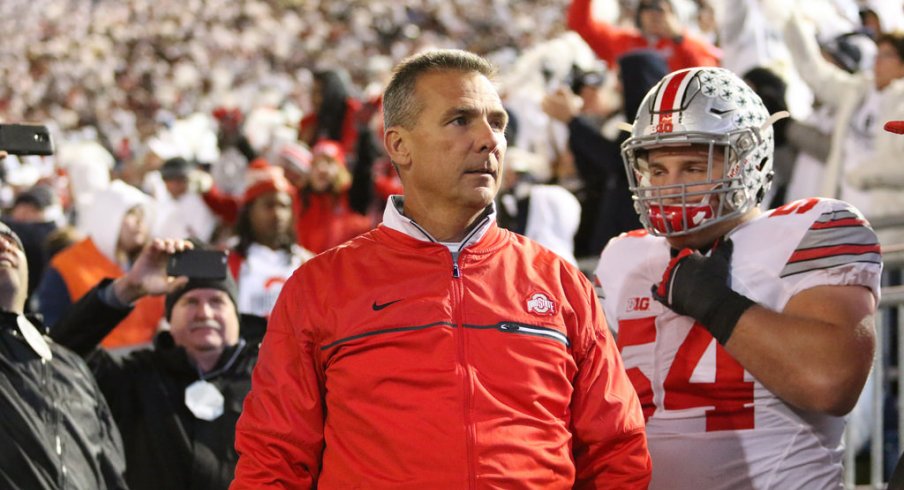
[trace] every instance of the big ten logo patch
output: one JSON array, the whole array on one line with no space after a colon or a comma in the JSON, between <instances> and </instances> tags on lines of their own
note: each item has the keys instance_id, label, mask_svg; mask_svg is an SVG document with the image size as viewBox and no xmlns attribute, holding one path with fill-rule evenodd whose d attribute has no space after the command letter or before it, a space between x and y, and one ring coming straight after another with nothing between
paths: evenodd
<instances>
[{"instance_id":1,"label":"big ten logo patch","mask_svg":"<svg viewBox=\"0 0 904 490\"><path fill-rule=\"evenodd\" d=\"M647 311L649 310L651 298L649 297L633 297L628 299L625 310L627 312Z\"/></svg>"}]
</instances>

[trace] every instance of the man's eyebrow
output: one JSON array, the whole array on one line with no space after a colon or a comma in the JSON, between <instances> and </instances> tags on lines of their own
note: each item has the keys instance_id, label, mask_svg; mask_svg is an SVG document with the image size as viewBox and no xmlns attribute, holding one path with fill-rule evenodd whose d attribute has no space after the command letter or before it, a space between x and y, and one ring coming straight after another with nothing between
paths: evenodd
<instances>
[{"instance_id":1,"label":"man's eyebrow","mask_svg":"<svg viewBox=\"0 0 904 490\"><path fill-rule=\"evenodd\" d=\"M453 107L444 112L441 119L448 119L454 116L458 116L475 117L479 115L483 112L477 108L468 106L459 106L457 107ZM491 119L501 118L504 122L508 123L508 113L504 110L498 109L493 109L487 112L487 117Z\"/></svg>"},{"instance_id":2,"label":"man's eyebrow","mask_svg":"<svg viewBox=\"0 0 904 490\"><path fill-rule=\"evenodd\" d=\"M443 113L443 119L447 119L454 116L463 116L474 117L481 112L476 108L467 106L459 106L450 108Z\"/></svg>"}]
</instances>

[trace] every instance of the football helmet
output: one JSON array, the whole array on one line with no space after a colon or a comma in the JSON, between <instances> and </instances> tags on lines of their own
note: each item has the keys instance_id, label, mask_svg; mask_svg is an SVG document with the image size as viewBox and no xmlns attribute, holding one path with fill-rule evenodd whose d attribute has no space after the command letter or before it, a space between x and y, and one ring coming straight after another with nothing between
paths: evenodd
<instances>
[{"instance_id":1,"label":"football helmet","mask_svg":"<svg viewBox=\"0 0 904 490\"><path fill-rule=\"evenodd\" d=\"M760 98L738 77L727 69L706 67L681 70L669 74L648 92L642 103L632 127L632 136L622 144L622 154L636 209L645 228L653 235L670 237L689 234L741 215L761 202L772 180L772 161L774 145L772 123L788 114L783 112L770 116ZM682 147L705 150L708 158L706 179L701 182L660 185L652 185L648 154L651 149L668 148L680 152ZM717 152L721 153L723 165L721 170L714 168Z\"/></svg>"}]
</instances>

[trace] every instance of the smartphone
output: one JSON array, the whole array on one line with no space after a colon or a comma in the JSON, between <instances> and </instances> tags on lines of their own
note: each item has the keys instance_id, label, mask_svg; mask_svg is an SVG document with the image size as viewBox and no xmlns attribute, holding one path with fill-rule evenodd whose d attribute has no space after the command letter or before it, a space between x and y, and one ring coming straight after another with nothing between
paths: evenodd
<instances>
[{"instance_id":1,"label":"smartphone","mask_svg":"<svg viewBox=\"0 0 904 490\"><path fill-rule=\"evenodd\" d=\"M42 125L20 124L0 124L0 150L5 151L10 154L15 155L52 155L54 151L50 133L47 127Z\"/></svg>"},{"instance_id":2,"label":"smartphone","mask_svg":"<svg viewBox=\"0 0 904 490\"><path fill-rule=\"evenodd\" d=\"M217 280L225 278L227 273L227 256L226 252L215 250L186 250L186 251L174 254L170 256L167 262L167 274L170 276L187 276L194 279L208 279Z\"/></svg>"}]
</instances>

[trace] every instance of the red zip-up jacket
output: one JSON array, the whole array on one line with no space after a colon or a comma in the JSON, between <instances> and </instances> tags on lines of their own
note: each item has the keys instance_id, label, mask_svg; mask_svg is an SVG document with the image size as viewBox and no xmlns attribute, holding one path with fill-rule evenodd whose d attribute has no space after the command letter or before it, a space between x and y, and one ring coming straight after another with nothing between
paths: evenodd
<instances>
[{"instance_id":1,"label":"red zip-up jacket","mask_svg":"<svg viewBox=\"0 0 904 490\"><path fill-rule=\"evenodd\" d=\"M303 264L286 284L272 314L236 434L236 447L240 456L232 489L292 488L416 488L647 488L651 469L641 410L592 288L580 272L547 249L492 224L481 239L460 251L456 263L446 245L417 239L383 225Z\"/></svg>"},{"instance_id":2,"label":"red zip-up jacket","mask_svg":"<svg viewBox=\"0 0 904 490\"><path fill-rule=\"evenodd\" d=\"M601 59L607 62L609 66L616 66L617 58L630 51L641 49L652 49L660 53L666 58L670 71L699 66L719 66L720 50L706 42L686 33L674 39L665 38L649 39L636 29L624 29L593 18L591 5L593 0L573 0L568 10L567 19L568 27L578 33L597 55Z\"/></svg>"}]
</instances>

